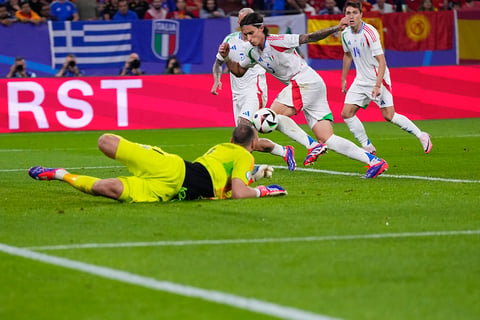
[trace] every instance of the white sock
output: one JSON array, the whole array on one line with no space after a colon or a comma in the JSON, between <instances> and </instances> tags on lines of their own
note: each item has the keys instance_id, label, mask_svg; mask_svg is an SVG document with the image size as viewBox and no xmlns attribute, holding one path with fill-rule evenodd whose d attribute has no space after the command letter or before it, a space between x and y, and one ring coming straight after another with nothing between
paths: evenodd
<instances>
[{"instance_id":1,"label":"white sock","mask_svg":"<svg viewBox=\"0 0 480 320\"><path fill-rule=\"evenodd\" d=\"M68 173L65 169L59 169L57 170L56 170L54 175L54 179L59 180L63 180L64 175Z\"/></svg>"},{"instance_id":2,"label":"white sock","mask_svg":"<svg viewBox=\"0 0 480 320\"><path fill-rule=\"evenodd\" d=\"M351 141L341 137L333 134L326 142L327 147L331 150L348 157L359 161L369 165L376 164L379 160L379 158L371 154L360 148Z\"/></svg>"},{"instance_id":3,"label":"white sock","mask_svg":"<svg viewBox=\"0 0 480 320\"><path fill-rule=\"evenodd\" d=\"M286 135L293 140L303 145L308 149L312 148L314 145L319 144L317 140L311 137L304 131L290 118L284 115L277 115L278 121L278 125L277 129L281 132Z\"/></svg>"},{"instance_id":4,"label":"white sock","mask_svg":"<svg viewBox=\"0 0 480 320\"><path fill-rule=\"evenodd\" d=\"M282 146L276 143L274 143L274 147L272 151L270 153L273 155L284 157L286 154L286 149Z\"/></svg>"},{"instance_id":5,"label":"white sock","mask_svg":"<svg viewBox=\"0 0 480 320\"><path fill-rule=\"evenodd\" d=\"M394 124L398 126L403 130L414 135L418 138L419 138L422 132L421 131L413 122L406 117L400 114L396 113L395 113L391 121Z\"/></svg>"},{"instance_id":6,"label":"white sock","mask_svg":"<svg viewBox=\"0 0 480 320\"><path fill-rule=\"evenodd\" d=\"M366 147L368 144L369 140L367 135L364 126L357 116L354 115L353 117L344 119L345 122L349 128L354 137L359 141L362 146L362 147Z\"/></svg>"}]
</instances>

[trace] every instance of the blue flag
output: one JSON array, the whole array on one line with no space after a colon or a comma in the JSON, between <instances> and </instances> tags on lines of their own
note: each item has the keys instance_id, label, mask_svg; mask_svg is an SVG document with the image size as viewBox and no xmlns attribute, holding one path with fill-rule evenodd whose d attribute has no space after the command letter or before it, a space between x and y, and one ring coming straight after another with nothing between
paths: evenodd
<instances>
[{"instance_id":1,"label":"blue flag","mask_svg":"<svg viewBox=\"0 0 480 320\"><path fill-rule=\"evenodd\" d=\"M203 55L202 57L204 38L204 19L188 19L178 20L167 19L163 20L143 20L133 23L134 32L132 40L133 50L140 55L142 61L164 63L170 55L175 54L182 64L199 64L203 63Z\"/></svg>"},{"instance_id":2,"label":"blue flag","mask_svg":"<svg viewBox=\"0 0 480 320\"><path fill-rule=\"evenodd\" d=\"M52 58L52 68L60 68L65 61L65 57L69 54L75 54L77 63L80 68L111 67L117 67L123 65L132 51L132 22L87 22L73 22L69 21L61 22L55 22L49 21L49 30Z\"/></svg>"}]
</instances>

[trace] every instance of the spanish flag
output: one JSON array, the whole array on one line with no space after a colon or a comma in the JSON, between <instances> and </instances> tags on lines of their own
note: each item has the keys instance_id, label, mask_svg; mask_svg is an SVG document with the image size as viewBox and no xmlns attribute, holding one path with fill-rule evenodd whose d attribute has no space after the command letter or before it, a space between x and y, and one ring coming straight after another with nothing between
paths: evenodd
<instances>
[{"instance_id":1,"label":"spanish flag","mask_svg":"<svg viewBox=\"0 0 480 320\"><path fill-rule=\"evenodd\" d=\"M385 47L387 49L402 51L441 50L445 50L452 49L453 45L453 36L454 24L453 11L440 11L436 12L423 12L393 13L384 15Z\"/></svg>"},{"instance_id":2,"label":"spanish flag","mask_svg":"<svg viewBox=\"0 0 480 320\"><path fill-rule=\"evenodd\" d=\"M460 64L477 63L480 61L480 42L478 38L478 31L480 28L480 9L475 10L461 10L457 11L458 40L458 55Z\"/></svg>"},{"instance_id":3,"label":"spanish flag","mask_svg":"<svg viewBox=\"0 0 480 320\"><path fill-rule=\"evenodd\" d=\"M308 54L309 58L326 59L342 59L344 54L341 39L341 32L337 32L320 41L308 44ZM308 33L335 26L336 26L344 15L319 15L317 16L310 16L308 20ZM372 25L376 28L380 35L381 40L383 45L383 26L381 16L379 12L371 12L363 15L363 21Z\"/></svg>"}]
</instances>

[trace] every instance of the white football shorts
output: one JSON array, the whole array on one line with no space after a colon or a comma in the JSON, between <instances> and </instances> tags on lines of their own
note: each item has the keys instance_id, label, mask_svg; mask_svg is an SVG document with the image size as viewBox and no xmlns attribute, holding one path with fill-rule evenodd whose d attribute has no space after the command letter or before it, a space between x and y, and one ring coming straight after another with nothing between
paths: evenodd
<instances>
[{"instance_id":1,"label":"white football shorts","mask_svg":"<svg viewBox=\"0 0 480 320\"><path fill-rule=\"evenodd\" d=\"M380 108L383 108L393 106L393 97L390 86L382 85L380 89L380 94L377 98L373 99L372 92L374 85L360 85L354 81L348 90L345 99L345 104L351 104L356 105L364 109L366 109L370 101L374 101Z\"/></svg>"}]
</instances>

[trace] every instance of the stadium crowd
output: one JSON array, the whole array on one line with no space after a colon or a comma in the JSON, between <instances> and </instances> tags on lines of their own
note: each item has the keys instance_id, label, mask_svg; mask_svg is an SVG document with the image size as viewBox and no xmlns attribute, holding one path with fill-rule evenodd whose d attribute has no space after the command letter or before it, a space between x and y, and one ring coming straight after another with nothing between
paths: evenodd
<instances>
[{"instance_id":1,"label":"stadium crowd","mask_svg":"<svg viewBox=\"0 0 480 320\"><path fill-rule=\"evenodd\" d=\"M249 7L266 15L275 15L305 13L310 16L326 14L341 14L346 0L0 0L0 25L8 26L16 22L32 23L37 24L50 20L54 21L103 20L170 19L215 18L236 15L238 11L245 7ZM421 11L480 9L480 0L361 0L364 12L377 11L383 13Z\"/></svg>"}]
</instances>

